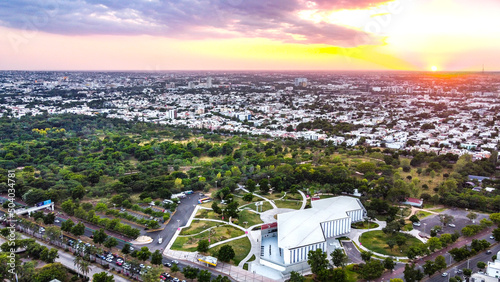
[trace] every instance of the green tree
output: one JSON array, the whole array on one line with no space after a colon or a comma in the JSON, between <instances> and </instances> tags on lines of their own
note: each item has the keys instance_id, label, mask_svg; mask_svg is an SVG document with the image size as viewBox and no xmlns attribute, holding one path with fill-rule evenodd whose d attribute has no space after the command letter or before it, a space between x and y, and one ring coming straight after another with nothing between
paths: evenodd
<instances>
[{"instance_id":1,"label":"green tree","mask_svg":"<svg viewBox=\"0 0 500 282\"><path fill-rule=\"evenodd\" d=\"M43 218L44 224L48 225L50 224L54 224L55 220L55 215L52 211L52 213L49 213Z\"/></svg>"},{"instance_id":2,"label":"green tree","mask_svg":"<svg viewBox=\"0 0 500 282\"><path fill-rule=\"evenodd\" d=\"M74 222L70 219L67 220L63 222L62 222L61 226L61 230L63 231L70 232L72 229L74 225Z\"/></svg>"},{"instance_id":3,"label":"green tree","mask_svg":"<svg viewBox=\"0 0 500 282\"><path fill-rule=\"evenodd\" d=\"M149 259L151 255L151 252L150 252L148 247L142 247L140 251L138 251L137 256L138 259L142 261L145 261Z\"/></svg>"},{"instance_id":4,"label":"green tree","mask_svg":"<svg viewBox=\"0 0 500 282\"><path fill-rule=\"evenodd\" d=\"M159 279L159 277L163 271L162 267L156 266L146 272L141 278L142 278L143 282L157 282Z\"/></svg>"},{"instance_id":5,"label":"green tree","mask_svg":"<svg viewBox=\"0 0 500 282\"><path fill-rule=\"evenodd\" d=\"M292 282L304 282L305 280L305 278L299 273L295 271L292 271L290 274L290 279L287 281Z\"/></svg>"},{"instance_id":6,"label":"green tree","mask_svg":"<svg viewBox=\"0 0 500 282\"><path fill-rule=\"evenodd\" d=\"M76 236L80 236L84 234L85 229L85 225L81 222L79 222L79 223L72 227L71 229L71 233Z\"/></svg>"},{"instance_id":7,"label":"green tree","mask_svg":"<svg viewBox=\"0 0 500 282\"><path fill-rule=\"evenodd\" d=\"M478 214L474 212L470 212L467 214L467 218L468 218L472 221L476 219L478 216Z\"/></svg>"},{"instance_id":8,"label":"green tree","mask_svg":"<svg viewBox=\"0 0 500 282\"><path fill-rule=\"evenodd\" d=\"M114 282L114 277L111 273L109 276L106 272L101 272L99 273L94 273L92 281L95 282Z\"/></svg>"},{"instance_id":9,"label":"green tree","mask_svg":"<svg viewBox=\"0 0 500 282\"><path fill-rule=\"evenodd\" d=\"M434 263L435 263L436 270L439 271L446 268L447 265L444 256L440 255L441 256L437 256Z\"/></svg>"},{"instance_id":10,"label":"green tree","mask_svg":"<svg viewBox=\"0 0 500 282\"><path fill-rule=\"evenodd\" d=\"M464 276L469 277L472 275L472 270L467 268L463 269L463 272Z\"/></svg>"},{"instance_id":11,"label":"green tree","mask_svg":"<svg viewBox=\"0 0 500 282\"><path fill-rule=\"evenodd\" d=\"M427 243L426 243L430 251L433 252L437 249L440 249L442 246L440 239L436 237L432 237L428 239Z\"/></svg>"},{"instance_id":12,"label":"green tree","mask_svg":"<svg viewBox=\"0 0 500 282\"><path fill-rule=\"evenodd\" d=\"M411 216L410 216L409 220L413 223L419 222L420 221L418 217L414 214Z\"/></svg>"},{"instance_id":13,"label":"green tree","mask_svg":"<svg viewBox=\"0 0 500 282\"><path fill-rule=\"evenodd\" d=\"M179 271L180 270L177 264L173 263L171 269L170 269L172 273L175 273Z\"/></svg>"},{"instance_id":14,"label":"green tree","mask_svg":"<svg viewBox=\"0 0 500 282\"><path fill-rule=\"evenodd\" d=\"M74 215L74 211L76 207L72 199L69 199L67 200L61 204L61 209L67 214L71 216Z\"/></svg>"},{"instance_id":15,"label":"green tree","mask_svg":"<svg viewBox=\"0 0 500 282\"><path fill-rule=\"evenodd\" d=\"M235 253L233 249L232 246L228 245L223 245L219 250L217 254L217 258L222 261L224 262L228 262L235 257Z\"/></svg>"},{"instance_id":16,"label":"green tree","mask_svg":"<svg viewBox=\"0 0 500 282\"><path fill-rule=\"evenodd\" d=\"M486 263L481 261L478 261L477 263L477 267L482 270L486 267Z\"/></svg>"},{"instance_id":17,"label":"green tree","mask_svg":"<svg viewBox=\"0 0 500 282\"><path fill-rule=\"evenodd\" d=\"M207 270L201 270L198 274L198 282L210 282L211 280L211 272L210 272Z\"/></svg>"},{"instance_id":18,"label":"green tree","mask_svg":"<svg viewBox=\"0 0 500 282\"><path fill-rule=\"evenodd\" d=\"M336 268L331 271L331 280L329 281L342 282L347 282L348 280L346 271L342 268Z\"/></svg>"},{"instance_id":19,"label":"green tree","mask_svg":"<svg viewBox=\"0 0 500 282\"><path fill-rule=\"evenodd\" d=\"M334 266L339 267L343 267L347 264L348 260L348 258L346 254L344 253L343 249L337 248L339 249L335 249L331 254L331 259Z\"/></svg>"},{"instance_id":20,"label":"green tree","mask_svg":"<svg viewBox=\"0 0 500 282\"><path fill-rule=\"evenodd\" d=\"M108 236L105 231L105 230L101 228L102 229L96 230L93 233L93 242L97 244L101 244L105 242L108 237Z\"/></svg>"},{"instance_id":21,"label":"green tree","mask_svg":"<svg viewBox=\"0 0 500 282\"><path fill-rule=\"evenodd\" d=\"M308 254L308 258L307 262L311 268L311 272L314 274L318 275L320 271L320 270L329 268L328 267L327 253L325 251L324 253L322 249L317 249L313 251L311 249Z\"/></svg>"},{"instance_id":22,"label":"green tree","mask_svg":"<svg viewBox=\"0 0 500 282\"><path fill-rule=\"evenodd\" d=\"M392 272L395 267L396 263L392 257L386 257L384 260L384 268L391 271Z\"/></svg>"},{"instance_id":23,"label":"green tree","mask_svg":"<svg viewBox=\"0 0 500 282\"><path fill-rule=\"evenodd\" d=\"M432 260L428 260L428 262L427 260L423 266L424 271L424 275L425 274L429 276L429 277L433 275L436 271L436 267L433 261Z\"/></svg>"},{"instance_id":24,"label":"green tree","mask_svg":"<svg viewBox=\"0 0 500 282\"><path fill-rule=\"evenodd\" d=\"M154 265L161 265L162 263L162 255L159 250L157 250L152 254L151 259L151 263Z\"/></svg>"},{"instance_id":25,"label":"green tree","mask_svg":"<svg viewBox=\"0 0 500 282\"><path fill-rule=\"evenodd\" d=\"M104 242L103 244L105 247L110 249L110 252L112 248L118 245L118 242L116 238L112 237L108 237Z\"/></svg>"},{"instance_id":26,"label":"green tree","mask_svg":"<svg viewBox=\"0 0 500 282\"><path fill-rule=\"evenodd\" d=\"M424 278L424 274L418 269L415 269L415 264L407 264L405 265L404 276L404 280L407 282L414 282L422 280Z\"/></svg>"},{"instance_id":27,"label":"green tree","mask_svg":"<svg viewBox=\"0 0 500 282\"><path fill-rule=\"evenodd\" d=\"M41 268L36 270L33 279L35 281L50 281L54 279L57 279L61 281L67 281L67 270L65 266L64 266L60 263L53 263L45 265Z\"/></svg>"},{"instance_id":28,"label":"green tree","mask_svg":"<svg viewBox=\"0 0 500 282\"><path fill-rule=\"evenodd\" d=\"M188 266L187 266L183 268L182 272L185 277L192 280L197 278L198 277L199 269L194 267Z\"/></svg>"},{"instance_id":29,"label":"green tree","mask_svg":"<svg viewBox=\"0 0 500 282\"><path fill-rule=\"evenodd\" d=\"M363 261L368 262L371 258L373 255L374 254L370 251L361 251L361 257Z\"/></svg>"},{"instance_id":30,"label":"green tree","mask_svg":"<svg viewBox=\"0 0 500 282\"><path fill-rule=\"evenodd\" d=\"M207 252L209 248L209 241L207 240L201 240L198 242L197 251L200 252Z\"/></svg>"},{"instance_id":31,"label":"green tree","mask_svg":"<svg viewBox=\"0 0 500 282\"><path fill-rule=\"evenodd\" d=\"M217 214L222 214L222 210L215 201L211 204L213 205L211 206L213 211Z\"/></svg>"},{"instance_id":32,"label":"green tree","mask_svg":"<svg viewBox=\"0 0 500 282\"><path fill-rule=\"evenodd\" d=\"M372 280L380 277L385 269L383 263L379 260L373 259L375 260L369 260L366 264L362 265L362 268L360 273L363 278L367 280Z\"/></svg>"}]
</instances>

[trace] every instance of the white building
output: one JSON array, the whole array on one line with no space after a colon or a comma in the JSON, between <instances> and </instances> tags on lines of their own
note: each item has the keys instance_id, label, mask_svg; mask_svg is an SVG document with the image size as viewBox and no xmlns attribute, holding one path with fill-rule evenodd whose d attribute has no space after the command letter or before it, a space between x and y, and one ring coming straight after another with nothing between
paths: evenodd
<instances>
[{"instance_id":1,"label":"white building","mask_svg":"<svg viewBox=\"0 0 500 282\"><path fill-rule=\"evenodd\" d=\"M487 268L486 270L486 274L491 277L500 278L500 250L497 254L497 260L496 258L494 262L488 262Z\"/></svg>"},{"instance_id":2,"label":"white building","mask_svg":"<svg viewBox=\"0 0 500 282\"><path fill-rule=\"evenodd\" d=\"M312 201L312 209L300 210L282 214L278 214L278 218L277 224L263 226L261 230L261 250L260 263L280 271L285 271L287 266L307 261L307 256L309 251L319 249L329 253L334 250L328 250L328 245L332 246L336 243L327 244L327 240L332 239L348 234L351 230L351 223L362 221L366 215L366 211L359 199L346 196L341 196L314 201Z\"/></svg>"}]
</instances>

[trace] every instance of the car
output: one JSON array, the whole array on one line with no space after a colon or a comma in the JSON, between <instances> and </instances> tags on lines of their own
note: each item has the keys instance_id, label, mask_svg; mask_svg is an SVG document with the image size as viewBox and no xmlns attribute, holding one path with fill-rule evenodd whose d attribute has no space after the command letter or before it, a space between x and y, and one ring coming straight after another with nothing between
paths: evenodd
<instances>
[{"instance_id":1,"label":"car","mask_svg":"<svg viewBox=\"0 0 500 282\"><path fill-rule=\"evenodd\" d=\"M85 244L86 247L90 247L92 245L89 243L85 243Z\"/></svg>"},{"instance_id":2,"label":"car","mask_svg":"<svg viewBox=\"0 0 500 282\"><path fill-rule=\"evenodd\" d=\"M413 225L418 227L422 225L421 224L420 222L414 222Z\"/></svg>"},{"instance_id":3,"label":"car","mask_svg":"<svg viewBox=\"0 0 500 282\"><path fill-rule=\"evenodd\" d=\"M494 241L495 238L492 234L489 238L489 239L493 239Z\"/></svg>"},{"instance_id":4,"label":"car","mask_svg":"<svg viewBox=\"0 0 500 282\"><path fill-rule=\"evenodd\" d=\"M176 277L175 277L171 280L174 282L180 282L180 280Z\"/></svg>"},{"instance_id":5,"label":"car","mask_svg":"<svg viewBox=\"0 0 500 282\"><path fill-rule=\"evenodd\" d=\"M78 243L81 244L82 242L82 240L78 239Z\"/></svg>"},{"instance_id":6,"label":"car","mask_svg":"<svg viewBox=\"0 0 500 282\"><path fill-rule=\"evenodd\" d=\"M99 256L99 257L104 260L106 260L106 256L102 255Z\"/></svg>"},{"instance_id":7,"label":"car","mask_svg":"<svg viewBox=\"0 0 500 282\"><path fill-rule=\"evenodd\" d=\"M124 269L129 270L131 267L131 265L127 263L124 263L123 266Z\"/></svg>"},{"instance_id":8,"label":"car","mask_svg":"<svg viewBox=\"0 0 500 282\"><path fill-rule=\"evenodd\" d=\"M455 228L456 226L457 225L451 223L447 225L450 227Z\"/></svg>"},{"instance_id":9,"label":"car","mask_svg":"<svg viewBox=\"0 0 500 282\"><path fill-rule=\"evenodd\" d=\"M152 269L152 267L148 265L149 266L146 266L147 271L148 270Z\"/></svg>"},{"instance_id":10,"label":"car","mask_svg":"<svg viewBox=\"0 0 500 282\"><path fill-rule=\"evenodd\" d=\"M457 274L459 274L463 273L463 270L462 269L458 269L457 272Z\"/></svg>"},{"instance_id":11,"label":"car","mask_svg":"<svg viewBox=\"0 0 500 282\"><path fill-rule=\"evenodd\" d=\"M163 281L167 280L167 278L162 275L160 275L160 279Z\"/></svg>"},{"instance_id":12,"label":"car","mask_svg":"<svg viewBox=\"0 0 500 282\"><path fill-rule=\"evenodd\" d=\"M129 248L130 251L134 251L134 249L131 245Z\"/></svg>"},{"instance_id":13,"label":"car","mask_svg":"<svg viewBox=\"0 0 500 282\"><path fill-rule=\"evenodd\" d=\"M123 263L125 261L123 259L119 258L118 257L117 262L119 262Z\"/></svg>"},{"instance_id":14,"label":"car","mask_svg":"<svg viewBox=\"0 0 500 282\"><path fill-rule=\"evenodd\" d=\"M108 262L112 262L113 260L113 259L108 257L106 260Z\"/></svg>"},{"instance_id":15,"label":"car","mask_svg":"<svg viewBox=\"0 0 500 282\"><path fill-rule=\"evenodd\" d=\"M488 251L485 253L490 254L493 252L491 250L486 250Z\"/></svg>"},{"instance_id":16,"label":"car","mask_svg":"<svg viewBox=\"0 0 500 282\"><path fill-rule=\"evenodd\" d=\"M483 271L479 271L478 274L484 275L485 273Z\"/></svg>"},{"instance_id":17,"label":"car","mask_svg":"<svg viewBox=\"0 0 500 282\"><path fill-rule=\"evenodd\" d=\"M173 260L172 263L173 264L177 264L178 266L179 262L177 260Z\"/></svg>"},{"instance_id":18,"label":"car","mask_svg":"<svg viewBox=\"0 0 500 282\"><path fill-rule=\"evenodd\" d=\"M173 265L170 263L166 262L162 264L165 266L170 267Z\"/></svg>"},{"instance_id":19,"label":"car","mask_svg":"<svg viewBox=\"0 0 500 282\"><path fill-rule=\"evenodd\" d=\"M123 262L118 261L117 260L116 265L121 266L122 266Z\"/></svg>"},{"instance_id":20,"label":"car","mask_svg":"<svg viewBox=\"0 0 500 282\"><path fill-rule=\"evenodd\" d=\"M162 275L167 278L170 278L171 275L168 273L163 273Z\"/></svg>"},{"instance_id":21,"label":"car","mask_svg":"<svg viewBox=\"0 0 500 282\"><path fill-rule=\"evenodd\" d=\"M146 266L144 264L140 264L139 266L140 268L144 268Z\"/></svg>"},{"instance_id":22,"label":"car","mask_svg":"<svg viewBox=\"0 0 500 282\"><path fill-rule=\"evenodd\" d=\"M56 219L53 221L56 223L60 223L60 220Z\"/></svg>"},{"instance_id":23,"label":"car","mask_svg":"<svg viewBox=\"0 0 500 282\"><path fill-rule=\"evenodd\" d=\"M449 275L447 274L449 273L445 272L443 274L442 272L442 277L445 277Z\"/></svg>"}]
</instances>

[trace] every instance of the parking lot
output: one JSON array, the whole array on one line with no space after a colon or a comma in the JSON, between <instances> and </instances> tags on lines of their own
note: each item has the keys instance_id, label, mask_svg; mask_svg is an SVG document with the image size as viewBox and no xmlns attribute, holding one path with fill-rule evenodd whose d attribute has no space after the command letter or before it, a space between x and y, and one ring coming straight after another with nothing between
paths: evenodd
<instances>
[{"instance_id":1,"label":"parking lot","mask_svg":"<svg viewBox=\"0 0 500 282\"><path fill-rule=\"evenodd\" d=\"M469 211L460 210L456 209L449 209L442 212L441 214L447 214L452 216L455 218L452 222L456 227L445 226L443 227L441 222L440 221L439 215L435 214L430 215L424 218L420 222L422 226L413 226L413 228L422 232L429 235L431 230L434 226L438 226L442 227L441 233L454 233L455 231L460 232L462 228L468 225L475 224L479 224L479 221L484 218L488 218L488 215L478 213L478 217L474 221L475 223L466 217Z\"/></svg>"}]
</instances>

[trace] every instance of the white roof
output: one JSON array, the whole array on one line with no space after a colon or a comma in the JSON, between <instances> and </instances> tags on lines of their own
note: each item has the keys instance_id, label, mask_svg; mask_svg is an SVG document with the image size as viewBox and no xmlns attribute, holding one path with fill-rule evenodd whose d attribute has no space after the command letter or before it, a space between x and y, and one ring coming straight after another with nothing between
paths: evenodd
<instances>
[{"instance_id":1,"label":"white roof","mask_svg":"<svg viewBox=\"0 0 500 282\"><path fill-rule=\"evenodd\" d=\"M317 243L324 242L325 238L320 223L349 217L346 212L356 210L363 209L363 207L358 199L346 196L339 196L320 200L312 201L312 208L282 214L278 214L278 247L285 249L290 249Z\"/></svg>"}]
</instances>

